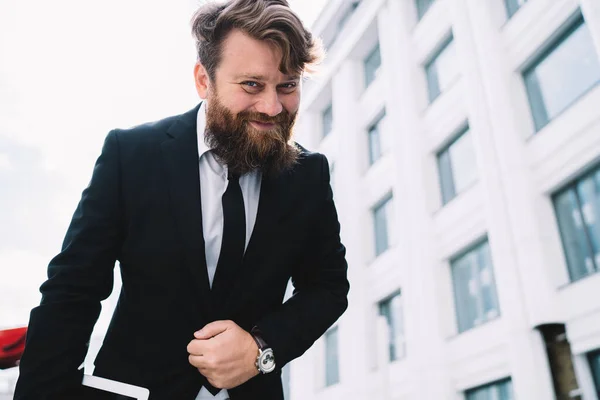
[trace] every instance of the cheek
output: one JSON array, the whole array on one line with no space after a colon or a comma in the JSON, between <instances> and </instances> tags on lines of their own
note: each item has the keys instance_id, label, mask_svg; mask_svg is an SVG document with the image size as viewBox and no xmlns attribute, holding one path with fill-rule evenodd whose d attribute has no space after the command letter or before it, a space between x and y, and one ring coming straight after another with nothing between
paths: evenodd
<instances>
[{"instance_id":1,"label":"cheek","mask_svg":"<svg viewBox=\"0 0 600 400\"><path fill-rule=\"evenodd\" d=\"M300 103L300 93L296 93L280 98L282 105L288 112L288 113L292 114L298 111Z\"/></svg>"},{"instance_id":2,"label":"cheek","mask_svg":"<svg viewBox=\"0 0 600 400\"><path fill-rule=\"evenodd\" d=\"M218 93L218 99L221 105L225 106L228 110L234 114L237 114L248 109L253 106L253 101L250 95L244 91L234 90L220 89Z\"/></svg>"}]
</instances>

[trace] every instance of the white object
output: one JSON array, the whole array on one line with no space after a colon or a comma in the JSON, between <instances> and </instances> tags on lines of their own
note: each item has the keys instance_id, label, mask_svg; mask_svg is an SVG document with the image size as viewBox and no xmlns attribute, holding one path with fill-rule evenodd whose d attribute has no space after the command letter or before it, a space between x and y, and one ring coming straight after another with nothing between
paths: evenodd
<instances>
[{"instance_id":1,"label":"white object","mask_svg":"<svg viewBox=\"0 0 600 400\"><path fill-rule=\"evenodd\" d=\"M145 388L112 380L96 376L86 374L83 378L82 385L121 395L131 397L137 400L148 400L149 396L149 390Z\"/></svg>"}]
</instances>

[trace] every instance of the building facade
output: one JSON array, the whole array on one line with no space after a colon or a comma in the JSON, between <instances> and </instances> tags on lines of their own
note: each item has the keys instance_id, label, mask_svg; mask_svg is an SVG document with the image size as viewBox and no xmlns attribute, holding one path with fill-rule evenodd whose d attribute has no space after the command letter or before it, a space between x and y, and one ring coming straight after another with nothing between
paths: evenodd
<instances>
[{"instance_id":1,"label":"building facade","mask_svg":"<svg viewBox=\"0 0 600 400\"><path fill-rule=\"evenodd\" d=\"M290 399L498 400L599 399L600 384L600 84L600 0L330 0L312 29L324 41L329 55L318 76L305 83L301 115L296 134L300 143L329 157L333 190L342 226L342 238L347 247L351 287L348 311L305 355L291 363L289 383Z\"/></svg>"}]
</instances>

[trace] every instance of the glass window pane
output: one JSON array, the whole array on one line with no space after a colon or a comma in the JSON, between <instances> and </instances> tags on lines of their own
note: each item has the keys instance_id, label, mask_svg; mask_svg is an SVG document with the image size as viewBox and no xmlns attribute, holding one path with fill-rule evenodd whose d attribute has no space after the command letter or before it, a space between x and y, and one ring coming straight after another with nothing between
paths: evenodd
<instances>
[{"instance_id":1,"label":"glass window pane","mask_svg":"<svg viewBox=\"0 0 600 400\"><path fill-rule=\"evenodd\" d=\"M586 230L592 253L592 260L594 264L594 270L597 271L600 267L600 168L577 184L577 190L579 197L582 217L585 230Z\"/></svg>"},{"instance_id":2,"label":"glass window pane","mask_svg":"<svg viewBox=\"0 0 600 400\"><path fill-rule=\"evenodd\" d=\"M326 386L329 386L339 382L338 348L338 331L337 327L336 327L325 333L326 364Z\"/></svg>"},{"instance_id":3,"label":"glass window pane","mask_svg":"<svg viewBox=\"0 0 600 400\"><path fill-rule=\"evenodd\" d=\"M469 129L467 130L445 150L438 154L438 168L439 170L443 204L447 203L460 193L471 186L477 179L478 175L475 154Z\"/></svg>"},{"instance_id":4,"label":"glass window pane","mask_svg":"<svg viewBox=\"0 0 600 400\"><path fill-rule=\"evenodd\" d=\"M460 71L456 57L455 48L452 38L426 67L426 71L429 90L429 99L431 103L442 93L449 88L458 76Z\"/></svg>"},{"instance_id":5,"label":"glass window pane","mask_svg":"<svg viewBox=\"0 0 600 400\"><path fill-rule=\"evenodd\" d=\"M389 299L382 301L379 306L381 315L385 317L388 324L390 336L389 351L389 357L390 361L398 360L405 356L404 326L403 323L403 314L400 294L397 294Z\"/></svg>"},{"instance_id":6,"label":"glass window pane","mask_svg":"<svg viewBox=\"0 0 600 400\"><path fill-rule=\"evenodd\" d=\"M442 52L437 56L436 62L438 73L439 86L441 91L444 92L455 80L459 73L458 62L455 50L454 42L452 39L446 46Z\"/></svg>"},{"instance_id":7,"label":"glass window pane","mask_svg":"<svg viewBox=\"0 0 600 400\"><path fill-rule=\"evenodd\" d=\"M395 221L395 209L393 200L390 198L386 204L386 216L388 223L387 222L388 242L388 246L391 247L396 244L396 237L397 231Z\"/></svg>"},{"instance_id":8,"label":"glass window pane","mask_svg":"<svg viewBox=\"0 0 600 400\"><path fill-rule=\"evenodd\" d=\"M488 241L486 242L477 250L477 260L479 267L479 279L481 290L481 309L485 320L490 320L497 317L499 308L495 286L494 277L492 270L492 263L490 250Z\"/></svg>"},{"instance_id":9,"label":"glass window pane","mask_svg":"<svg viewBox=\"0 0 600 400\"><path fill-rule=\"evenodd\" d=\"M477 388L468 390L466 392L466 400L513 400L512 387L512 383L510 379L508 379Z\"/></svg>"},{"instance_id":10,"label":"glass window pane","mask_svg":"<svg viewBox=\"0 0 600 400\"><path fill-rule=\"evenodd\" d=\"M579 205L576 192L571 188L555 196L554 202L557 218L570 275L571 280L577 280L593 272L594 270L591 251L584 227L583 218Z\"/></svg>"},{"instance_id":11,"label":"glass window pane","mask_svg":"<svg viewBox=\"0 0 600 400\"><path fill-rule=\"evenodd\" d=\"M456 192L454 182L450 157L450 153L447 149L438 155L438 167L440 178L440 182L442 194L442 198L443 204L446 204L456 196Z\"/></svg>"},{"instance_id":12,"label":"glass window pane","mask_svg":"<svg viewBox=\"0 0 600 400\"><path fill-rule=\"evenodd\" d=\"M527 0L505 0L505 2L509 18L513 16L516 12Z\"/></svg>"},{"instance_id":13,"label":"glass window pane","mask_svg":"<svg viewBox=\"0 0 600 400\"><path fill-rule=\"evenodd\" d=\"M416 4L418 17L419 21L425 14L429 9L434 2L436 0L416 0Z\"/></svg>"},{"instance_id":14,"label":"glass window pane","mask_svg":"<svg viewBox=\"0 0 600 400\"><path fill-rule=\"evenodd\" d=\"M367 87L376 79L380 69L381 65L381 59L379 45L378 43L377 45L367 57L364 62L365 78L365 87Z\"/></svg>"},{"instance_id":15,"label":"glass window pane","mask_svg":"<svg viewBox=\"0 0 600 400\"><path fill-rule=\"evenodd\" d=\"M456 193L460 193L471 185L476 181L478 176L476 159L471 136L469 130L467 130L451 145L449 149L453 178L454 186Z\"/></svg>"},{"instance_id":16,"label":"glass window pane","mask_svg":"<svg viewBox=\"0 0 600 400\"><path fill-rule=\"evenodd\" d=\"M369 159L370 165L374 164L384 153L387 149L388 145L385 136L384 127L385 113L377 121L369 130L368 134L369 142Z\"/></svg>"},{"instance_id":17,"label":"glass window pane","mask_svg":"<svg viewBox=\"0 0 600 400\"><path fill-rule=\"evenodd\" d=\"M588 357L590 364L591 369L596 388L597 395L600 399L600 351L596 351L589 354Z\"/></svg>"},{"instance_id":18,"label":"glass window pane","mask_svg":"<svg viewBox=\"0 0 600 400\"><path fill-rule=\"evenodd\" d=\"M487 241L451 262L452 273L455 295L456 308L459 332L467 330L495 318L499 315L499 309L494 279L493 268Z\"/></svg>"},{"instance_id":19,"label":"glass window pane","mask_svg":"<svg viewBox=\"0 0 600 400\"><path fill-rule=\"evenodd\" d=\"M393 211L391 208L392 197L374 209L374 219L375 241L375 255L378 256L389 248L390 240L388 226L391 225L387 222L392 220L390 218Z\"/></svg>"},{"instance_id":20,"label":"glass window pane","mask_svg":"<svg viewBox=\"0 0 600 400\"><path fill-rule=\"evenodd\" d=\"M381 154L380 138L378 126L376 125L369 130L369 160L371 165L380 158Z\"/></svg>"},{"instance_id":21,"label":"glass window pane","mask_svg":"<svg viewBox=\"0 0 600 400\"><path fill-rule=\"evenodd\" d=\"M524 72L524 79L529 82L528 89L530 100L533 109L535 103L541 98L542 104L535 104L535 107L544 107L546 119L542 113L534 111L534 120L538 130L567 108L588 90L600 81L600 63L588 28L582 18L574 29L567 34L550 52L546 54L530 69ZM540 93L535 93L536 89Z\"/></svg>"},{"instance_id":22,"label":"glass window pane","mask_svg":"<svg viewBox=\"0 0 600 400\"><path fill-rule=\"evenodd\" d=\"M322 129L323 137L327 136L331 131L333 126L333 117L332 106L331 104L323 111L322 116Z\"/></svg>"},{"instance_id":23,"label":"glass window pane","mask_svg":"<svg viewBox=\"0 0 600 400\"><path fill-rule=\"evenodd\" d=\"M435 62L432 62L426 66L426 72L429 98L429 102L432 103L441 93L439 85L439 80L438 76L437 69Z\"/></svg>"}]
</instances>

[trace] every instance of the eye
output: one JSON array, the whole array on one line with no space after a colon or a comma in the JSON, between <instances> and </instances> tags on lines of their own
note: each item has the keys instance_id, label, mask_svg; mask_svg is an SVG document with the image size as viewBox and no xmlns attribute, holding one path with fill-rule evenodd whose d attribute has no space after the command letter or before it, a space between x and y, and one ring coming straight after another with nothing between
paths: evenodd
<instances>
[{"instance_id":1,"label":"eye","mask_svg":"<svg viewBox=\"0 0 600 400\"><path fill-rule=\"evenodd\" d=\"M289 83L285 83L279 86L279 89L285 93L290 93L294 91L297 87L297 83L295 82L287 82Z\"/></svg>"},{"instance_id":2,"label":"eye","mask_svg":"<svg viewBox=\"0 0 600 400\"><path fill-rule=\"evenodd\" d=\"M250 94L255 94L260 92L263 86L263 85L255 81L244 81L240 83L240 85L243 90Z\"/></svg>"}]
</instances>

